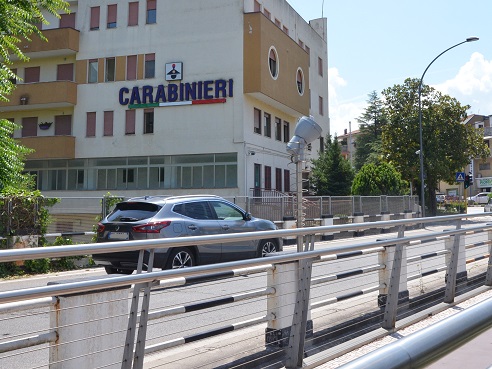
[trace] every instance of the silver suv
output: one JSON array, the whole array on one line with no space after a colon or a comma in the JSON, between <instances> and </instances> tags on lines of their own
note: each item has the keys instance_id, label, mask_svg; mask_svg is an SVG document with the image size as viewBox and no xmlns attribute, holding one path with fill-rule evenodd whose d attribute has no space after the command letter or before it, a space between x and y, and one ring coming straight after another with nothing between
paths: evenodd
<instances>
[{"instance_id":1,"label":"silver suv","mask_svg":"<svg viewBox=\"0 0 492 369\"><path fill-rule=\"evenodd\" d=\"M149 196L134 198L118 203L112 212L98 224L97 242L167 238L216 234L228 234L257 231L276 230L276 226L272 221L255 218L236 205L220 197L211 195L194 195L190 196ZM259 240L239 240L232 242L186 247L156 249L153 266L164 269L180 268L259 257L282 250L283 246L282 239L279 237ZM137 269L138 251L96 254L92 257L96 264L104 266L108 274L120 273L130 274ZM144 260L144 269L147 269L148 253L146 250Z\"/></svg>"}]
</instances>

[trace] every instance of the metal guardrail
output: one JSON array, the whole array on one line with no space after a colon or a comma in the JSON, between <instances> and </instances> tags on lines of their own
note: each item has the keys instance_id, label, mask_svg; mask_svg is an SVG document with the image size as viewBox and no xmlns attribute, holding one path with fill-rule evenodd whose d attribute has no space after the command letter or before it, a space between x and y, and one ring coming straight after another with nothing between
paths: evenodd
<instances>
[{"instance_id":1,"label":"metal guardrail","mask_svg":"<svg viewBox=\"0 0 492 369\"><path fill-rule=\"evenodd\" d=\"M246 260L216 265L205 265L188 269L155 271L128 276L122 276L25 289L21 290L0 292L0 313L8 311L21 303L32 308L26 300L30 300L36 304L53 304L55 296L64 296L77 293L90 292L118 287L138 286L138 292L143 287L148 288L160 281L162 287L180 286L186 284L188 279L195 281L265 272L274 275L285 265L302 261L320 263L375 253L387 253L392 250L433 241L441 241L457 239L462 235L491 231L492 227L473 227L461 229L459 223L456 229L447 230L441 233L403 237L403 227L418 224L457 221L467 218L483 217L489 214L464 215L370 223L371 227L377 228L400 227L399 238L388 239L341 246L333 246L327 249L315 250L307 242L305 252L270 256L265 259ZM0 262L52 257L70 256L122 251L207 244L212 241L250 240L263 237L288 237L302 235L311 241L314 234L363 230L368 228L368 223L323 227L257 232L249 234L221 235L138 241L125 241L106 244L92 244L72 246L62 246L0 251ZM199 306L190 304L152 312L147 316L139 317L140 323L147 324L148 321L193 310L261 296L271 296L280 285L276 285L223 299L215 299ZM391 259L387 261L357 269L311 279L304 288L366 273L387 271L393 279L400 271L396 261ZM318 301L312 304L313 309L377 290L388 289L387 301L399 290L394 290L395 283L388 281L334 298ZM54 341L55 334L51 331L23 341L0 344L0 352L20 347L20 344L28 345ZM268 313L254 320L223 327L206 335L222 333L261 322L281 318ZM198 337L187 337L142 348L140 355L176 345L200 338ZM453 250L422 254L418 257L408 258L407 263L440 256L457 257L455 242ZM391 322L396 313L393 302L389 309L386 303L386 322ZM491 240L466 245L466 249L481 246L490 246ZM448 271L448 276L456 276L457 270L451 263L443 268ZM452 283L452 278L447 278L447 284ZM290 357L296 355L289 350ZM413 276L405 276L409 281ZM294 367L291 361L288 367Z\"/></svg>"}]
</instances>

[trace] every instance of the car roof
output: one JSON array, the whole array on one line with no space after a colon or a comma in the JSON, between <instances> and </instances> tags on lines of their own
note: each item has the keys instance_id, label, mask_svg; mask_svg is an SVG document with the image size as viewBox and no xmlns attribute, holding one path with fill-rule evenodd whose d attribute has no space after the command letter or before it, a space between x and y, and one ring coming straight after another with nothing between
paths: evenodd
<instances>
[{"instance_id":1,"label":"car roof","mask_svg":"<svg viewBox=\"0 0 492 369\"><path fill-rule=\"evenodd\" d=\"M203 195L182 195L178 196L166 195L159 195L145 196L130 198L124 202L147 202L157 204L176 203L185 200L197 200L204 199L202 200L219 199L224 199L219 196L213 195L201 194Z\"/></svg>"}]
</instances>

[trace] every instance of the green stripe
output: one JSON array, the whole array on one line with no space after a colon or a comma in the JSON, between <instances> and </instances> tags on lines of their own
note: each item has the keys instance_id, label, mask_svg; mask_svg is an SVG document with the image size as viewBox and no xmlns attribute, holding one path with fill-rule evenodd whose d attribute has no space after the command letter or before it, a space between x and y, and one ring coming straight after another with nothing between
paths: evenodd
<instances>
[{"instance_id":1,"label":"green stripe","mask_svg":"<svg viewBox=\"0 0 492 369\"><path fill-rule=\"evenodd\" d=\"M158 107L159 105L159 103L149 103L147 104L130 104L128 105L129 109L146 108L154 107Z\"/></svg>"}]
</instances>

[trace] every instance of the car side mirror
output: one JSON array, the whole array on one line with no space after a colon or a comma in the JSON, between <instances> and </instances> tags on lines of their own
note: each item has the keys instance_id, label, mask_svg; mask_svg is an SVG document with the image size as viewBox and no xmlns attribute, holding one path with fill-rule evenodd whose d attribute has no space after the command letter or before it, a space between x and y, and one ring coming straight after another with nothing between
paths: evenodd
<instances>
[{"instance_id":1,"label":"car side mirror","mask_svg":"<svg viewBox=\"0 0 492 369\"><path fill-rule=\"evenodd\" d=\"M248 221L252 219L252 217L250 213L248 212L244 214L244 220Z\"/></svg>"}]
</instances>

